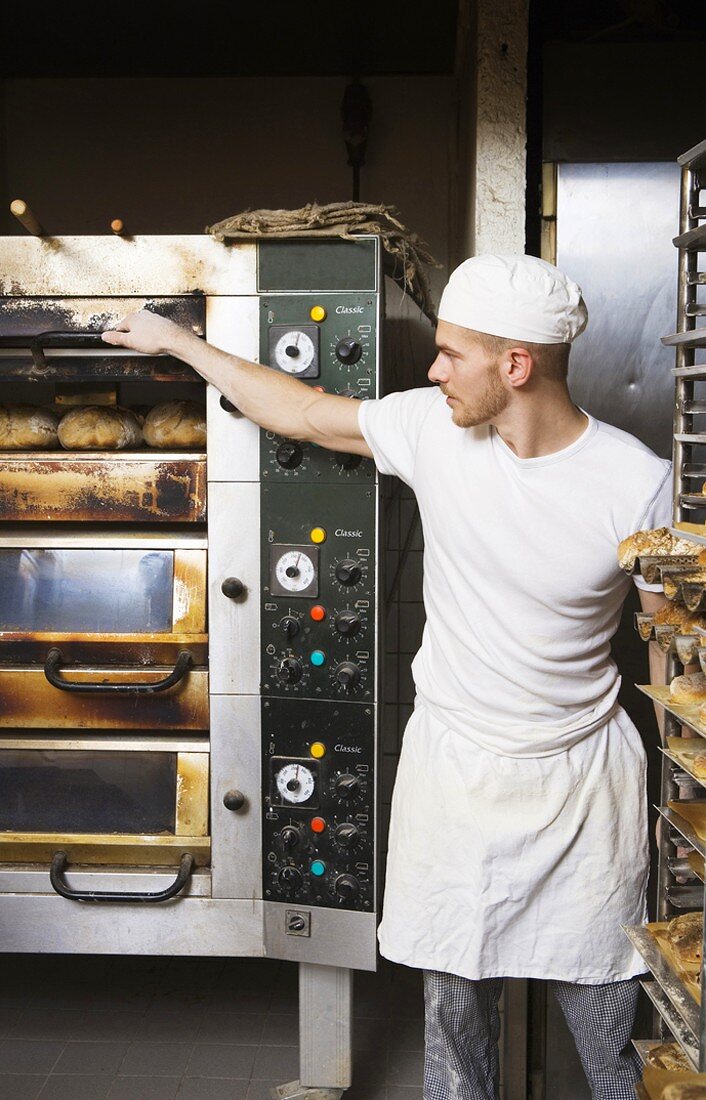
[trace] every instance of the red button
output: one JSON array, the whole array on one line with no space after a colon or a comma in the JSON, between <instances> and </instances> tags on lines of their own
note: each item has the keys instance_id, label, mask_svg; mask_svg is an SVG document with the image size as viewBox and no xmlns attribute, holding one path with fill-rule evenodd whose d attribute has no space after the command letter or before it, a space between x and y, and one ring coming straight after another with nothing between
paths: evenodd
<instances>
[{"instance_id":1,"label":"red button","mask_svg":"<svg viewBox=\"0 0 706 1100\"><path fill-rule=\"evenodd\" d=\"M320 833L324 831L326 827L326 823L324 819L320 817L314 817L310 823L312 831L316 833Z\"/></svg>"},{"instance_id":2,"label":"red button","mask_svg":"<svg viewBox=\"0 0 706 1100\"><path fill-rule=\"evenodd\" d=\"M320 605L314 605L310 610L310 615L311 619L317 622L321 622L325 618L326 614L325 608Z\"/></svg>"},{"instance_id":3,"label":"red button","mask_svg":"<svg viewBox=\"0 0 706 1100\"><path fill-rule=\"evenodd\" d=\"M325 388L322 386L313 386L312 389L319 392L324 393L326 392Z\"/></svg>"}]
</instances>

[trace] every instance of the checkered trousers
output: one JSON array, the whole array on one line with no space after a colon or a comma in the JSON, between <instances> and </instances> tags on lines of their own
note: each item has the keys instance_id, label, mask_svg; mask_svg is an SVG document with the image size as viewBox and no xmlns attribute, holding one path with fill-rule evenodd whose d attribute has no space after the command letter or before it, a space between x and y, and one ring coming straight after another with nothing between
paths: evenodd
<instances>
[{"instance_id":1,"label":"checkered trousers","mask_svg":"<svg viewBox=\"0 0 706 1100\"><path fill-rule=\"evenodd\" d=\"M497 1100L499 1087L498 1039L500 1032L500 1020L497 1006L502 989L502 979L473 980L437 971L424 971L425 1037L424 1100ZM639 985L637 979L600 985L589 985L555 981L548 982L562 1010L573 1036L594 1100L635 1100L634 1084L641 1075L639 1059L630 1042L634 1021Z\"/></svg>"}]
</instances>

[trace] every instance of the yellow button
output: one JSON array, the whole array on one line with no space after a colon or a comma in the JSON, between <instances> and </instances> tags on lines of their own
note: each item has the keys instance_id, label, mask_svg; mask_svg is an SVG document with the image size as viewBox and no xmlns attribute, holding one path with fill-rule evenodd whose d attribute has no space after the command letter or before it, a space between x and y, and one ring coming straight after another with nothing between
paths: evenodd
<instances>
[{"instance_id":1,"label":"yellow button","mask_svg":"<svg viewBox=\"0 0 706 1100\"><path fill-rule=\"evenodd\" d=\"M323 543L326 539L327 535L326 530L321 527L314 527L310 532L310 538L313 543L318 544Z\"/></svg>"},{"instance_id":2,"label":"yellow button","mask_svg":"<svg viewBox=\"0 0 706 1100\"><path fill-rule=\"evenodd\" d=\"M326 747L323 743L319 742L313 742L310 748L310 752L311 756L317 759L321 758L325 755L326 751Z\"/></svg>"},{"instance_id":3,"label":"yellow button","mask_svg":"<svg viewBox=\"0 0 706 1100\"><path fill-rule=\"evenodd\" d=\"M320 305L311 307L310 314L311 319L316 322L322 322L326 318L327 314L326 309Z\"/></svg>"}]
</instances>

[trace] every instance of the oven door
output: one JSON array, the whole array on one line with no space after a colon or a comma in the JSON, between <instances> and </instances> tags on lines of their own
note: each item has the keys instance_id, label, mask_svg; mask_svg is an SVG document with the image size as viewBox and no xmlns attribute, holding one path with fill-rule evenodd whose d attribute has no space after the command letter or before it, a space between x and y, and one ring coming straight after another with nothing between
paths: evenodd
<instances>
[{"instance_id":1,"label":"oven door","mask_svg":"<svg viewBox=\"0 0 706 1100\"><path fill-rule=\"evenodd\" d=\"M152 536L137 532L54 536L41 532L29 539L26 527L20 534L5 530L0 538L0 727L39 729L95 729L208 730L208 694L206 612L206 541L203 535L161 532Z\"/></svg>"},{"instance_id":2,"label":"oven door","mask_svg":"<svg viewBox=\"0 0 706 1100\"><path fill-rule=\"evenodd\" d=\"M64 852L68 866L174 867L188 854L199 867L210 863L209 810L209 745L207 737L180 739L124 737L88 737L76 739L65 736L52 738L0 737L0 864L49 865L58 852Z\"/></svg>"}]
</instances>

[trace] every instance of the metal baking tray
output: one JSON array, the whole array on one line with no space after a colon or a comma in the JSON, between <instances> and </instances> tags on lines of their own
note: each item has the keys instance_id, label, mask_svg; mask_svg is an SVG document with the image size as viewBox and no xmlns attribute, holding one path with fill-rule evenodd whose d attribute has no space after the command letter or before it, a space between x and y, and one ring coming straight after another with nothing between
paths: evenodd
<instances>
[{"instance_id":1,"label":"metal baking tray","mask_svg":"<svg viewBox=\"0 0 706 1100\"><path fill-rule=\"evenodd\" d=\"M700 704L678 704L671 701L669 686L641 685L636 685L638 689L654 701L664 707L667 711L701 736L706 738L706 724L701 723L698 716Z\"/></svg>"},{"instance_id":2,"label":"metal baking tray","mask_svg":"<svg viewBox=\"0 0 706 1100\"><path fill-rule=\"evenodd\" d=\"M704 753L706 747L700 738L691 739L676 737L667 737L667 747L659 746L662 753L676 764L702 787L706 787L706 775L702 776L696 775L690 763L690 757L697 753Z\"/></svg>"},{"instance_id":3,"label":"metal baking tray","mask_svg":"<svg viewBox=\"0 0 706 1100\"><path fill-rule=\"evenodd\" d=\"M674 555L667 554L659 555L638 555L640 573L647 584L652 584L660 583L663 571L669 570L678 571L682 570L686 571L693 570L700 551L696 549L693 553ZM703 500L706 508L706 495Z\"/></svg>"},{"instance_id":4,"label":"metal baking tray","mask_svg":"<svg viewBox=\"0 0 706 1100\"><path fill-rule=\"evenodd\" d=\"M639 983L674 1038L679 1044L694 1068L698 1068L699 1048L699 1040L697 1034L693 1032L678 1014L656 981L643 981Z\"/></svg>"},{"instance_id":5,"label":"metal baking tray","mask_svg":"<svg viewBox=\"0 0 706 1100\"><path fill-rule=\"evenodd\" d=\"M700 1005L690 991L687 985L677 973L661 950L651 930L665 926L648 924L637 926L623 926L624 930L662 990L674 1010L685 1026L694 1036L699 1035Z\"/></svg>"},{"instance_id":6,"label":"metal baking tray","mask_svg":"<svg viewBox=\"0 0 706 1100\"><path fill-rule=\"evenodd\" d=\"M670 624L654 624L654 614L646 612L634 612L634 626L641 639L646 642L656 640L661 650L666 653L675 653L683 665L689 665L699 660L699 649L706 646L706 628L701 631L698 627L696 633L684 634L678 632L678 627Z\"/></svg>"},{"instance_id":7,"label":"metal baking tray","mask_svg":"<svg viewBox=\"0 0 706 1100\"><path fill-rule=\"evenodd\" d=\"M641 1060L644 1067L648 1062L648 1053L654 1048L662 1045L666 1040L656 1039L633 1039L632 1044ZM698 1046L694 1055L679 1039L675 1039L687 1058L692 1068L697 1070L698 1050ZM693 1042L691 1045L693 1052Z\"/></svg>"},{"instance_id":8,"label":"metal baking tray","mask_svg":"<svg viewBox=\"0 0 706 1100\"><path fill-rule=\"evenodd\" d=\"M700 820L704 815L699 813L696 821L691 807L698 806L706 811L706 803L698 802L670 802L665 807L657 805L656 808L660 814L700 855L706 859L706 838L703 827L704 822Z\"/></svg>"}]
</instances>

